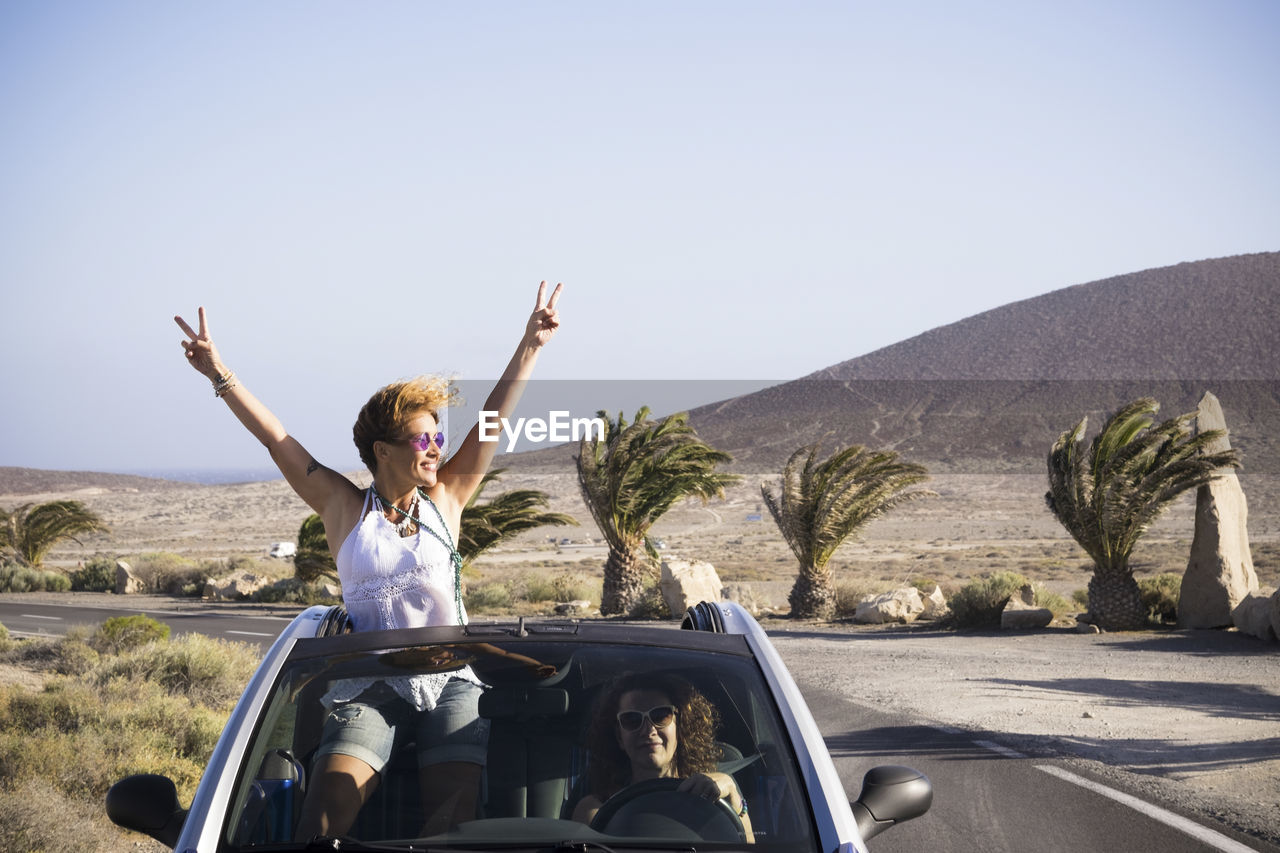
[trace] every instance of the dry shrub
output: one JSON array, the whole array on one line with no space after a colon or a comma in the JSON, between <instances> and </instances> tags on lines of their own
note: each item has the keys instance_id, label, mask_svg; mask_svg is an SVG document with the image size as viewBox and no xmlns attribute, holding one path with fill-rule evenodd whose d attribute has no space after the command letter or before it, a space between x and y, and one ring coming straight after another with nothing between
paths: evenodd
<instances>
[{"instance_id":1,"label":"dry shrub","mask_svg":"<svg viewBox=\"0 0 1280 853\"><path fill-rule=\"evenodd\" d=\"M955 627L973 629L999 627L1001 614L1010 597L1017 594L1028 581L1022 574L1007 572L998 572L971 580L949 597L948 602L951 612L951 622Z\"/></svg>"},{"instance_id":2,"label":"dry shrub","mask_svg":"<svg viewBox=\"0 0 1280 853\"><path fill-rule=\"evenodd\" d=\"M117 678L133 681L145 680L161 686L170 693L183 696L193 702L217 708L229 705L239 696L259 661L259 651L246 644L226 641L193 634L186 634L169 643L146 646L106 660L94 673L95 680L99 687Z\"/></svg>"},{"instance_id":3,"label":"dry shrub","mask_svg":"<svg viewBox=\"0 0 1280 853\"><path fill-rule=\"evenodd\" d=\"M1142 602L1148 609L1149 618L1156 622L1177 623L1177 608L1180 595L1181 575L1170 573L1165 573L1150 577L1141 578L1137 581Z\"/></svg>"},{"instance_id":4,"label":"dry shrub","mask_svg":"<svg viewBox=\"0 0 1280 853\"><path fill-rule=\"evenodd\" d=\"M565 602L578 600L599 601L602 594L601 583L599 579L574 572L565 571L556 574L551 580L554 602Z\"/></svg>"},{"instance_id":5,"label":"dry shrub","mask_svg":"<svg viewBox=\"0 0 1280 853\"><path fill-rule=\"evenodd\" d=\"M852 618L855 614L859 603L866 597L870 595L877 595L885 591L887 585L861 582L840 582L835 585L834 590L835 618Z\"/></svg>"},{"instance_id":6,"label":"dry shrub","mask_svg":"<svg viewBox=\"0 0 1280 853\"><path fill-rule=\"evenodd\" d=\"M134 833L127 833L110 823L101 804L70 797L45 780L32 780L0 788L0 849L8 851L82 851L98 853L128 849L143 853L157 853L168 850L162 844Z\"/></svg>"}]
</instances>

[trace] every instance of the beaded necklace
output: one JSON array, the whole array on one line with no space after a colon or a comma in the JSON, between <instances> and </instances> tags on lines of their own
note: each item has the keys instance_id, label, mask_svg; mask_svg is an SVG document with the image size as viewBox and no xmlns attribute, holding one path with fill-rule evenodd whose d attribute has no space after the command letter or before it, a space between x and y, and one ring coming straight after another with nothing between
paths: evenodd
<instances>
[{"instance_id":1,"label":"beaded necklace","mask_svg":"<svg viewBox=\"0 0 1280 853\"><path fill-rule=\"evenodd\" d=\"M447 539L443 537L410 512L402 509L382 497L373 486L369 486L380 507L391 507L403 517L402 523L395 525L398 532L404 530L402 526L411 521L417 525L419 531L426 531L448 550L454 571L454 591L455 605L459 625L465 624L461 592L461 579L462 559L452 540L452 538L440 512L427 493L419 487L415 492L413 509L417 509L419 498L424 499L434 512Z\"/></svg>"}]
</instances>

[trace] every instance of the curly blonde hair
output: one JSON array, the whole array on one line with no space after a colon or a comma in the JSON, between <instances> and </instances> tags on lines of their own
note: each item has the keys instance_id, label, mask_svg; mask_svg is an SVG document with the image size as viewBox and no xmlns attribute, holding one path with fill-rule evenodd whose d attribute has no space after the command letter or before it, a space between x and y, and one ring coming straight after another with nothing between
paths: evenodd
<instances>
[{"instance_id":1,"label":"curly blonde hair","mask_svg":"<svg viewBox=\"0 0 1280 853\"><path fill-rule=\"evenodd\" d=\"M653 690L666 695L677 709L677 747L673 762L675 775L681 779L700 772L710 772L716 769L720 753L715 737L719 724L719 715L714 706L689 682L677 676L660 672L627 673L613 682L597 702L588 735L589 759L588 774L590 791L602 801L630 783L630 764L615 735L616 719L623 694L637 690Z\"/></svg>"},{"instance_id":2,"label":"curly blonde hair","mask_svg":"<svg viewBox=\"0 0 1280 853\"><path fill-rule=\"evenodd\" d=\"M422 375L411 379L394 382L378 390L361 409L353 428L353 439L362 461L371 472L376 475L376 460L373 450L374 442L399 438L409 420L421 412L428 412L438 420L440 410L459 401L457 389L449 379L437 376Z\"/></svg>"}]
</instances>

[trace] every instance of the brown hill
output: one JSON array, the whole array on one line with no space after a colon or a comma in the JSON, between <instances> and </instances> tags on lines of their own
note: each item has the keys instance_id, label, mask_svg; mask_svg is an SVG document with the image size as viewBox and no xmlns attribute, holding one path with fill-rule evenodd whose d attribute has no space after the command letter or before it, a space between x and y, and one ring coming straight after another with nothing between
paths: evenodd
<instances>
[{"instance_id":1,"label":"brown hill","mask_svg":"<svg viewBox=\"0 0 1280 853\"><path fill-rule=\"evenodd\" d=\"M819 371L807 378L848 380L991 379L1040 380L1138 379L1143 380L1278 380L1280 372L1280 251L1178 264L1070 287L994 309Z\"/></svg>"},{"instance_id":2,"label":"brown hill","mask_svg":"<svg viewBox=\"0 0 1280 853\"><path fill-rule=\"evenodd\" d=\"M707 441L734 454L737 466L749 470L776 470L795 448L820 439L828 445L856 443L895 450L938 471L1042 471L1049 445L1085 413L1095 427L1106 412L1142 395L1156 398L1166 416L1192 410L1205 390L1221 399L1235 446L1243 452L1248 472L1276 473L1280 448L1280 252L1179 264L1076 286L998 308L769 389L694 410L690 417Z\"/></svg>"},{"instance_id":3,"label":"brown hill","mask_svg":"<svg viewBox=\"0 0 1280 853\"><path fill-rule=\"evenodd\" d=\"M133 475L78 471L49 470L0 466L0 495L26 496L59 495L73 495L78 492L142 492L146 493L184 488L191 488L193 484Z\"/></svg>"}]
</instances>

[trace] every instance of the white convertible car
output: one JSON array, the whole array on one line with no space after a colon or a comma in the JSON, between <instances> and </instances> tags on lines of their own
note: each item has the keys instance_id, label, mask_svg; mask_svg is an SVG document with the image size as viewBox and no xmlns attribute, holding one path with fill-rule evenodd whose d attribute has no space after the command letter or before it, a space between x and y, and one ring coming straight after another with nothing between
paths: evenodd
<instances>
[{"instance_id":1,"label":"white convertible car","mask_svg":"<svg viewBox=\"0 0 1280 853\"><path fill-rule=\"evenodd\" d=\"M312 607L296 617L271 647L232 713L189 808L182 808L170 780L148 774L120 780L107 795L110 819L182 851L384 850L481 850L598 851L741 849L795 853L851 853L865 850L864 841L887 827L923 814L933 800L929 779L905 766L876 767L866 773L863 790L853 803L843 789L822 738L795 684L759 624L736 604L701 604L688 610L681 629L603 621L533 621L477 623L459 627L352 633L341 607ZM476 818L425 838L413 743L400 743L353 827L341 836L294 840L310 767L329 708L322 699L347 679L388 679L469 667L487 685L479 711L490 722L487 761ZM594 702L604 686L624 671L673 673L694 686L718 711L719 770L732 776L749 808L749 834L733 807L645 782L623 789L605 802L589 824L573 820L574 806L586 791L587 725Z\"/></svg>"}]
</instances>

